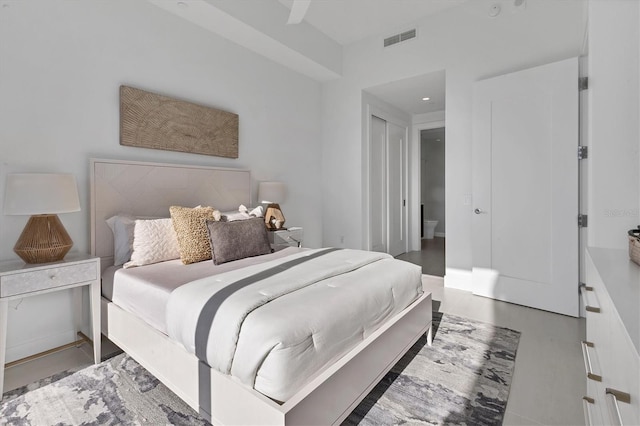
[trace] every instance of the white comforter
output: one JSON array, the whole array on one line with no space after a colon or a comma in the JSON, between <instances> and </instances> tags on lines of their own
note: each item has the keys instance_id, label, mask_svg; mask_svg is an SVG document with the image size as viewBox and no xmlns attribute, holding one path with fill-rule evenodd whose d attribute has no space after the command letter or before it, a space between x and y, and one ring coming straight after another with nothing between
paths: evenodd
<instances>
[{"instance_id":1,"label":"white comforter","mask_svg":"<svg viewBox=\"0 0 640 426\"><path fill-rule=\"evenodd\" d=\"M421 267L394 259L386 254L347 249L332 251L321 249L307 251L274 261L202 279L183 285L171 293L167 309L168 334L213 368L225 374L230 374L245 384L278 401L285 401L309 380L310 376L341 356L376 329L389 318L401 311L422 294Z\"/></svg>"}]
</instances>

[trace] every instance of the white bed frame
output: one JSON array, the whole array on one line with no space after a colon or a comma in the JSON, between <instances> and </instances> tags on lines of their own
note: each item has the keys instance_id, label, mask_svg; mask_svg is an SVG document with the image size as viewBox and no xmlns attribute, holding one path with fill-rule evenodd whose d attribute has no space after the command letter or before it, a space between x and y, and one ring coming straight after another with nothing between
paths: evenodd
<instances>
[{"instance_id":1,"label":"white bed frame","mask_svg":"<svg viewBox=\"0 0 640 426\"><path fill-rule=\"evenodd\" d=\"M335 363L313 377L309 383L283 404L277 403L256 391L241 384L228 376L211 369L211 420L213 424L323 425L340 424L368 393L423 334L427 333L428 343L431 344L432 306L431 294L425 293L407 308L387 322ZM144 216L166 216L170 205L211 205L221 210L235 210L240 203L251 206L251 180L250 171L194 166L91 159L91 253L101 257L105 266L113 265L113 236L104 221L118 212ZM197 411L201 411L199 404L199 362L196 356L187 352L184 348L134 315L103 298L103 333Z\"/></svg>"}]
</instances>

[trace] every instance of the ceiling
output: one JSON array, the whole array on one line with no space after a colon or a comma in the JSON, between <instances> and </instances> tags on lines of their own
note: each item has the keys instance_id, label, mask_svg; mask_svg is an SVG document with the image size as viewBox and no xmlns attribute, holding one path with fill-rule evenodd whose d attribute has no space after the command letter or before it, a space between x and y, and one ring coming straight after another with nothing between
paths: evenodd
<instances>
[{"instance_id":1,"label":"ceiling","mask_svg":"<svg viewBox=\"0 0 640 426\"><path fill-rule=\"evenodd\" d=\"M311 0L311 3L305 15L304 20L340 44L345 45L372 36L388 36L404 30L413 23L425 17L464 3L469 0ZM277 0L281 3L290 8L294 0Z\"/></svg>"},{"instance_id":2,"label":"ceiling","mask_svg":"<svg viewBox=\"0 0 640 426\"><path fill-rule=\"evenodd\" d=\"M422 18L462 4L469 0L312 0L305 15L304 20L343 46L369 37L379 36L384 37L409 29L411 25ZM445 110L445 70L393 82L366 89L371 94L410 114L420 114ZM277 0L290 9L294 0ZM422 97L428 97L429 101L423 101Z\"/></svg>"},{"instance_id":3,"label":"ceiling","mask_svg":"<svg viewBox=\"0 0 640 426\"><path fill-rule=\"evenodd\" d=\"M366 91L396 107L401 110L411 114L419 114L428 113L445 110L445 71L443 70L419 76L387 83L386 84L366 89ZM429 97L428 101L423 100L424 97Z\"/></svg>"},{"instance_id":4,"label":"ceiling","mask_svg":"<svg viewBox=\"0 0 640 426\"><path fill-rule=\"evenodd\" d=\"M289 25L285 23L294 0L147 0L153 4L195 24L319 81L326 81L340 77L341 59L334 69L335 62L324 62L326 58L340 58L343 53L340 46L373 37L387 37L413 28L423 18L463 4L470 0L311 0L302 23ZM445 110L445 70L365 89L371 94L410 114L419 114ZM324 35L324 40L311 38L313 32ZM307 45L314 49L306 52ZM423 101L422 97L429 97L429 101ZM323 52L318 55L312 52Z\"/></svg>"}]
</instances>

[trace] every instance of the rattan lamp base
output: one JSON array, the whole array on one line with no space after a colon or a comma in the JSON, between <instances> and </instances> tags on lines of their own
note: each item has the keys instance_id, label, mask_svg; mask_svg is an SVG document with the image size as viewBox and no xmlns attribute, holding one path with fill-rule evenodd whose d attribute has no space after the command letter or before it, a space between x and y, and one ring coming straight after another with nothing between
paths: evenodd
<instances>
[{"instance_id":1,"label":"rattan lamp base","mask_svg":"<svg viewBox=\"0 0 640 426\"><path fill-rule=\"evenodd\" d=\"M72 246L73 242L56 214L46 214L44 215L35 215L31 216L14 247L14 252L27 263L44 263L62 260Z\"/></svg>"}]
</instances>

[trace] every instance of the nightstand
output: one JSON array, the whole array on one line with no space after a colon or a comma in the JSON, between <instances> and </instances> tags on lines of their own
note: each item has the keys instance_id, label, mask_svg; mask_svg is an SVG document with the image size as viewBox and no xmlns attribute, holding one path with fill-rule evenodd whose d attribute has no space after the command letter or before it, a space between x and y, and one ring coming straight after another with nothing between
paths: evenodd
<instances>
[{"instance_id":1,"label":"nightstand","mask_svg":"<svg viewBox=\"0 0 640 426\"><path fill-rule=\"evenodd\" d=\"M80 332L80 323L82 316L82 286L88 286L90 291L90 300L94 362L99 364L101 356L100 299L100 258L80 253L69 253L63 261L43 264L26 264L21 260L0 261L0 395L2 395L6 354L6 346L8 311L8 301L63 290L74 289L74 295L76 332ZM82 339L59 348L69 347L82 341Z\"/></svg>"},{"instance_id":2,"label":"nightstand","mask_svg":"<svg viewBox=\"0 0 640 426\"><path fill-rule=\"evenodd\" d=\"M303 228L299 227L291 227L291 228L272 231L268 231L269 241L272 245L285 245L295 247L302 247L303 241Z\"/></svg>"}]
</instances>

